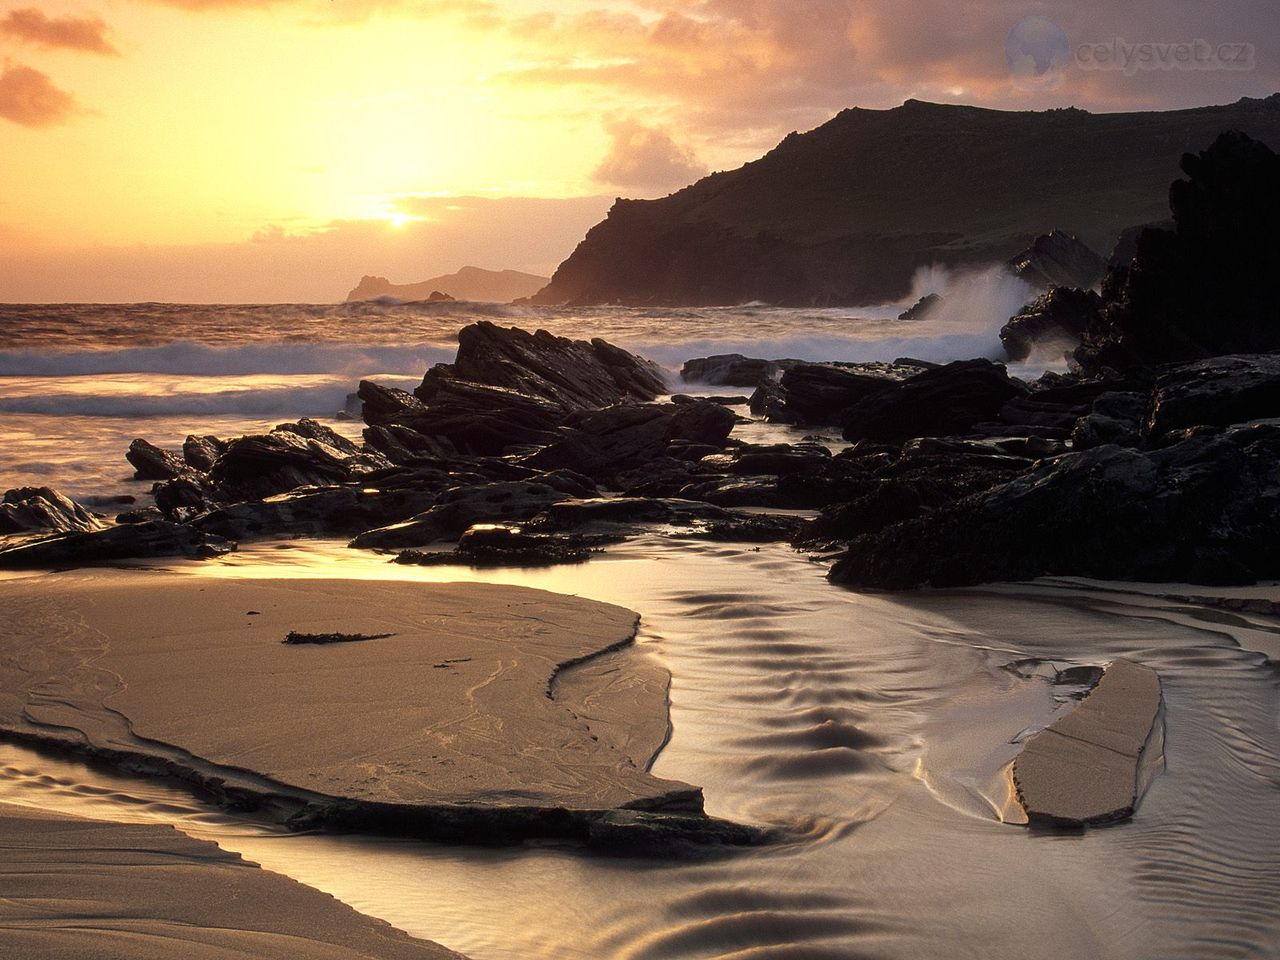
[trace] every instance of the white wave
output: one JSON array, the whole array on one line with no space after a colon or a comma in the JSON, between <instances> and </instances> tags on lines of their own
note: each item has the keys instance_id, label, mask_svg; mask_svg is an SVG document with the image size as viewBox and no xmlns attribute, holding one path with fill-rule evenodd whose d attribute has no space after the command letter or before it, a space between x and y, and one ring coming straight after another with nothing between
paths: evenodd
<instances>
[{"instance_id":1,"label":"white wave","mask_svg":"<svg viewBox=\"0 0 1280 960\"><path fill-rule=\"evenodd\" d=\"M419 375L432 364L452 359L456 349L453 345L421 343L403 346L366 345L357 343L295 342L250 343L222 347L188 341L178 341L162 345L95 350L18 349L0 351L0 376L73 376L122 373L155 373L198 376L231 375L326 373L351 375L352 379L368 375L368 371L385 371L401 375Z\"/></svg>"},{"instance_id":2,"label":"white wave","mask_svg":"<svg viewBox=\"0 0 1280 960\"><path fill-rule=\"evenodd\" d=\"M0 398L0 413L58 416L76 416L132 418L213 415L230 415L267 418L330 417L346 406L347 395L355 390L355 383L269 389L228 390L217 392L164 393L160 394L75 392Z\"/></svg>"}]
</instances>

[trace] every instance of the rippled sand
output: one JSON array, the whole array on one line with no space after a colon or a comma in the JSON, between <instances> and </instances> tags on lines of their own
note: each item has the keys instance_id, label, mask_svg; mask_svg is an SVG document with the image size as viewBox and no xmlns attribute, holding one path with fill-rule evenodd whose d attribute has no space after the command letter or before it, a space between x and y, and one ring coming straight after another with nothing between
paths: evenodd
<instances>
[{"instance_id":1,"label":"rippled sand","mask_svg":"<svg viewBox=\"0 0 1280 960\"><path fill-rule=\"evenodd\" d=\"M1280 632L1274 620L1087 584L1063 582L877 597L836 590L822 580L823 568L781 546L746 547L652 538L619 547L585 565L528 572L406 567L321 544L264 545L217 564L181 566L199 576L331 576L338 563L343 577L506 582L577 594L642 611L641 643L671 670L672 737L653 769L654 775L703 785L709 814L781 828L785 842L715 860L672 862L598 858L561 846L489 851L352 837L288 836L211 811L178 794L8 751L0 797L119 816L169 820L476 960L648 958L1011 958L1275 958L1280 937L1280 827L1277 823L1277 672ZM1156 775L1132 822L1081 833L1043 833L1001 821L1016 742L1067 708L1043 674L1010 663L1102 664L1122 656L1158 670L1165 694L1166 769Z\"/></svg>"}]
</instances>

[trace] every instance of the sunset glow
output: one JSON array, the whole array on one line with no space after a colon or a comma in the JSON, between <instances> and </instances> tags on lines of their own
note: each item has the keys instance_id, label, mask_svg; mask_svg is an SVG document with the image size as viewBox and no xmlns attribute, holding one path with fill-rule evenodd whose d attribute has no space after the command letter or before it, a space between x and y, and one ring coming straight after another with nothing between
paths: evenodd
<instances>
[{"instance_id":1,"label":"sunset glow","mask_svg":"<svg viewBox=\"0 0 1280 960\"><path fill-rule=\"evenodd\" d=\"M31 273L40 251L90 250L98 257L141 245L149 251L313 237L364 222L379 223L416 247L425 272L459 265L431 248L430 220L413 210L413 197L564 198L664 195L711 170L732 168L768 149L790 130L811 128L847 106L890 107L909 97L1017 108L1074 104L1102 110L1203 104L1268 93L1276 87L1275 38L1259 5L1257 29L1237 17L1229 38L1208 13L1180 8L1160 21L1173 37L1247 40L1257 46L1253 70L1147 77L1100 71L1069 70L1053 89L1027 90L1012 82L1001 44L1024 10L1007 0L965 5L963 17L919 4L904 12L894 4L820 0L799 4L770 0L602 0L570 4L523 0L76 0L19 0L0 12L0 156L0 251L12 272ZM1056 18L1071 38L1137 36L1135 23L1154 22L1108 4L1077 4ZM559 239L537 259L493 265L548 270L572 248ZM0 300L53 296L28 287L0 288ZM354 270L390 269L371 252ZM499 252L479 249L462 259L493 259Z\"/></svg>"}]
</instances>

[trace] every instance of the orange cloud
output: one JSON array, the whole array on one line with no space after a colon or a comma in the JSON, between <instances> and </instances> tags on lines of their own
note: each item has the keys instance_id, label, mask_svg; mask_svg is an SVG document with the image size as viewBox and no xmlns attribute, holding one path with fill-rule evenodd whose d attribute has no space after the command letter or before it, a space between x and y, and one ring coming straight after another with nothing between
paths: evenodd
<instances>
[{"instance_id":1,"label":"orange cloud","mask_svg":"<svg viewBox=\"0 0 1280 960\"><path fill-rule=\"evenodd\" d=\"M34 128L51 126L64 122L82 110L72 95L56 87L47 75L30 67L6 63L0 77L0 117L20 125Z\"/></svg>"},{"instance_id":2,"label":"orange cloud","mask_svg":"<svg viewBox=\"0 0 1280 960\"><path fill-rule=\"evenodd\" d=\"M0 35L26 43L47 48L63 48L118 57L119 52L106 38L107 24L98 17L49 17L36 8L12 9L0 23Z\"/></svg>"},{"instance_id":3,"label":"orange cloud","mask_svg":"<svg viewBox=\"0 0 1280 960\"><path fill-rule=\"evenodd\" d=\"M611 140L609 152L592 175L598 182L627 189L637 189L644 192L678 189L704 176L708 171L696 161L691 152L677 144L668 133L628 120L620 120L605 125Z\"/></svg>"}]
</instances>

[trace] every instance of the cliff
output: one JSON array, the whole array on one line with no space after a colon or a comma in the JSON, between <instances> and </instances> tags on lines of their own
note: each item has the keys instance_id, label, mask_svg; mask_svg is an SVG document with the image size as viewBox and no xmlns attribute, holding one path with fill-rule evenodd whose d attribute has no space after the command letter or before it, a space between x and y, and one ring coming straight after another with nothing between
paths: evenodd
<instances>
[{"instance_id":1,"label":"cliff","mask_svg":"<svg viewBox=\"0 0 1280 960\"><path fill-rule=\"evenodd\" d=\"M432 293L442 293L456 300L492 302L508 302L533 295L547 283L547 278L513 270L491 271L468 265L455 273L411 284L393 284L383 277L365 276L346 298L347 302L371 300L383 297L390 297L404 301L423 301L433 299Z\"/></svg>"},{"instance_id":2,"label":"cliff","mask_svg":"<svg viewBox=\"0 0 1280 960\"><path fill-rule=\"evenodd\" d=\"M756 300L785 305L860 305L902 298L908 293L913 272L920 265L1004 262L1052 228L1072 232L1095 250L1108 251L1125 228L1165 218L1171 166L1183 152L1203 149L1225 130L1241 130L1261 140L1280 144L1280 94L1226 105L1165 112L1094 114L1078 109L1012 112L910 101L892 110L849 109L807 134L791 134L763 158L730 172L716 173L668 197L650 201L618 200L604 221L595 226L534 300L538 303L733 304Z\"/></svg>"}]
</instances>

